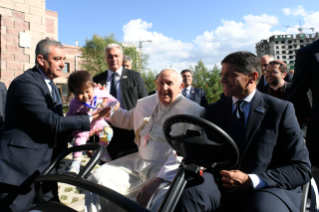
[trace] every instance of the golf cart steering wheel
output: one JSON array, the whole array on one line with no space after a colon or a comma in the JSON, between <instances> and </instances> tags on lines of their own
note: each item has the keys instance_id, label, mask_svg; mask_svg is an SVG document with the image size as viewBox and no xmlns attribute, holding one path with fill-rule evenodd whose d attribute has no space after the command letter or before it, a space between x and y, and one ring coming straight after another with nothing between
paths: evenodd
<instances>
[{"instance_id":1,"label":"golf cart steering wheel","mask_svg":"<svg viewBox=\"0 0 319 212\"><path fill-rule=\"evenodd\" d=\"M164 135L169 143L180 155L184 157L183 161L189 164L193 163L206 168L213 170L231 169L237 165L239 160L239 152L237 146L230 136L220 128L214 124L202 118L197 117L188 115L175 115L166 120L163 126ZM171 136L172 125L177 123L187 123L195 125L201 127L206 133L210 133L216 138L216 142L208 139L203 136L197 131L189 131L185 134L176 136Z\"/></svg>"}]
</instances>

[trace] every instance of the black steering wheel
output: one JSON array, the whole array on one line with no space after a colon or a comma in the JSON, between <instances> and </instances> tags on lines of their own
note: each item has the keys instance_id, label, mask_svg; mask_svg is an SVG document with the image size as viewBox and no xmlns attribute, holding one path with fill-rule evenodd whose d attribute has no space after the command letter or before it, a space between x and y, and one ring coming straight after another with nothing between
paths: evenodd
<instances>
[{"instance_id":1,"label":"black steering wheel","mask_svg":"<svg viewBox=\"0 0 319 212\"><path fill-rule=\"evenodd\" d=\"M230 169L236 166L239 160L239 152L237 146L230 136L220 128L214 124L204 119L198 117L187 115L175 115L166 120L163 126L164 135L169 143L180 155L184 157L183 161L187 164L191 164L192 163L214 170ZM172 125L181 122L195 125L201 127L207 134L211 134L217 141L213 141L206 138L197 131L187 131L186 134L176 136L172 137L170 133L172 129Z\"/></svg>"}]
</instances>

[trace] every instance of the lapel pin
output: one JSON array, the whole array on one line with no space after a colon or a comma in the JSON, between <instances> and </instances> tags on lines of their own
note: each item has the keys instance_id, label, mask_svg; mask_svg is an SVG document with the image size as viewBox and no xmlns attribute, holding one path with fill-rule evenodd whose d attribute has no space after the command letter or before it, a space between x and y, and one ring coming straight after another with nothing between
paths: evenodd
<instances>
[{"instance_id":1,"label":"lapel pin","mask_svg":"<svg viewBox=\"0 0 319 212\"><path fill-rule=\"evenodd\" d=\"M261 113L264 113L265 111L265 109L259 106L258 106L256 110L257 111Z\"/></svg>"},{"instance_id":2,"label":"lapel pin","mask_svg":"<svg viewBox=\"0 0 319 212\"><path fill-rule=\"evenodd\" d=\"M126 74L124 77L123 75L123 79L126 79L127 78Z\"/></svg>"}]
</instances>

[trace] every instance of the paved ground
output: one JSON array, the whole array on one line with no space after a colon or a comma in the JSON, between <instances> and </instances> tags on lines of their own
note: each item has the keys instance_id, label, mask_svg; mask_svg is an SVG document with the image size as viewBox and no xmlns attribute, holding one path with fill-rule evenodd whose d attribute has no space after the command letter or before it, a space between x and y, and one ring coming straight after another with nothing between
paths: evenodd
<instances>
[{"instance_id":1,"label":"paved ground","mask_svg":"<svg viewBox=\"0 0 319 212\"><path fill-rule=\"evenodd\" d=\"M65 204L72 208L79 211L84 211L84 191L81 189L74 186L62 183L58 183L60 201ZM71 165L72 155L70 154L62 161L57 173L61 174L65 172L69 167ZM82 167L84 167L89 160L90 158L89 159L86 155L82 157ZM99 166L98 164L92 171L96 170Z\"/></svg>"}]
</instances>

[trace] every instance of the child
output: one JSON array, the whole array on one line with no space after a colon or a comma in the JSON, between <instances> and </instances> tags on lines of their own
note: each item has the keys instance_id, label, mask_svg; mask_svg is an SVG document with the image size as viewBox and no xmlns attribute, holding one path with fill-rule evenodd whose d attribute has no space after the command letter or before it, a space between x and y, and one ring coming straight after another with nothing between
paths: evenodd
<instances>
[{"instance_id":1,"label":"child","mask_svg":"<svg viewBox=\"0 0 319 212\"><path fill-rule=\"evenodd\" d=\"M68 82L68 86L69 90L73 93L75 97L71 101L69 106L69 110L66 116L69 116L79 114L93 114L97 110L110 106L114 109L118 102L115 98L107 93L106 90L101 90L97 87L94 87L94 83L89 73L85 71L76 71L69 75ZM91 131L95 132L100 138L100 142L105 148L105 153L101 159L101 160L105 162L110 160L110 157L106 149L106 147L111 139L113 135L113 130L107 123L103 118L98 120L94 121L90 124ZM70 168L67 172L73 172L78 174L80 170L82 152L74 152L73 155L73 160ZM74 146L85 144L89 136L90 132L74 132L75 139L74 142Z\"/></svg>"}]
</instances>

